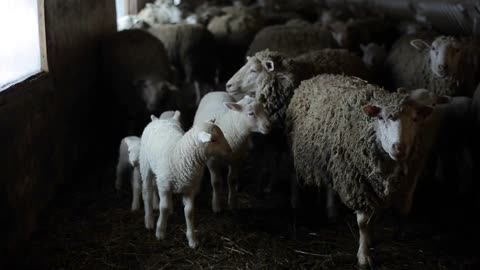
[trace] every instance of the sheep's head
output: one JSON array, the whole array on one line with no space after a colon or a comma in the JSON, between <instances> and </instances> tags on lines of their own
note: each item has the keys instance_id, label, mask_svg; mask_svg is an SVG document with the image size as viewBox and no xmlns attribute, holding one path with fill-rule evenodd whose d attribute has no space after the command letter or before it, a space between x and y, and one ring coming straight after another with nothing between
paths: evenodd
<instances>
[{"instance_id":1,"label":"sheep's head","mask_svg":"<svg viewBox=\"0 0 480 270\"><path fill-rule=\"evenodd\" d=\"M349 41L349 37L347 27L347 22L337 21L328 25L328 28L331 33L333 38L337 43L339 47L343 48L347 48L350 42Z\"/></svg>"},{"instance_id":2,"label":"sheep's head","mask_svg":"<svg viewBox=\"0 0 480 270\"><path fill-rule=\"evenodd\" d=\"M426 52L428 51L429 55L430 67L433 74L437 77L442 78L454 75L457 72L461 55L461 48L459 43L454 37L439 36L433 41L431 45L424 41L425 40L417 39L411 41L411 45L417 50Z\"/></svg>"},{"instance_id":3,"label":"sheep's head","mask_svg":"<svg viewBox=\"0 0 480 270\"><path fill-rule=\"evenodd\" d=\"M256 96L257 92L262 89L274 79L274 74L279 68L280 63L279 58L281 58L280 54L273 53L265 49L264 51L256 53L255 56L247 57L247 61L243 67L238 70L226 84L226 89L228 93L238 100L244 97L245 95Z\"/></svg>"},{"instance_id":4,"label":"sheep's head","mask_svg":"<svg viewBox=\"0 0 480 270\"><path fill-rule=\"evenodd\" d=\"M205 122L197 125L197 139L199 143L204 149L205 154L207 157L211 157L215 156L218 157L227 158L232 153L232 149L225 138L223 133L218 126L211 122Z\"/></svg>"},{"instance_id":5,"label":"sheep's head","mask_svg":"<svg viewBox=\"0 0 480 270\"><path fill-rule=\"evenodd\" d=\"M366 45L361 44L360 46L363 52L363 54L362 59L366 66L369 67L381 66L384 63L387 56L387 53L384 45L381 46L375 43L370 43Z\"/></svg>"},{"instance_id":6,"label":"sheep's head","mask_svg":"<svg viewBox=\"0 0 480 270\"><path fill-rule=\"evenodd\" d=\"M135 166L137 165L139 160L140 144L140 140L138 137L130 136L131 137L126 137L124 140L127 146L128 152L129 163L133 166Z\"/></svg>"},{"instance_id":7,"label":"sheep's head","mask_svg":"<svg viewBox=\"0 0 480 270\"><path fill-rule=\"evenodd\" d=\"M134 86L138 92L142 93L142 97L144 102L146 106L147 111L151 113L156 112L161 108L163 103L164 103L168 100L172 93L172 92L177 90L176 86L162 79L149 78L144 80L138 80L134 82Z\"/></svg>"},{"instance_id":8,"label":"sheep's head","mask_svg":"<svg viewBox=\"0 0 480 270\"><path fill-rule=\"evenodd\" d=\"M236 111L242 115L242 119L246 121L251 133L252 132L259 132L263 134L268 134L271 128L271 124L267 114L262 103L257 101L253 98L247 95L241 100L235 103L233 102L225 102L224 104L227 108L231 110Z\"/></svg>"},{"instance_id":9,"label":"sheep's head","mask_svg":"<svg viewBox=\"0 0 480 270\"><path fill-rule=\"evenodd\" d=\"M400 161L406 159L409 155L412 148L415 142L416 135L421 127L421 122L425 120L432 112L433 108L418 103L405 97L399 105L391 105L387 106L375 105L370 104L363 107L363 112L371 118L375 118L374 122L376 136L381 145L382 149L395 161Z\"/></svg>"}]
</instances>

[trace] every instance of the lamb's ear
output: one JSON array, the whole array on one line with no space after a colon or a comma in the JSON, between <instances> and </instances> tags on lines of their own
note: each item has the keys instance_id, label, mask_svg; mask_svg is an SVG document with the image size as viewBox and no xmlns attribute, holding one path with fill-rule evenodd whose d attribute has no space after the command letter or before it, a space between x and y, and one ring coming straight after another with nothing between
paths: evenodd
<instances>
[{"instance_id":1,"label":"lamb's ear","mask_svg":"<svg viewBox=\"0 0 480 270\"><path fill-rule=\"evenodd\" d=\"M224 106L230 110L237 111L242 111L242 105L239 104L234 102L223 102Z\"/></svg>"},{"instance_id":2,"label":"lamb's ear","mask_svg":"<svg viewBox=\"0 0 480 270\"><path fill-rule=\"evenodd\" d=\"M417 113L417 117L418 116L423 119L427 118L433 111L433 108L429 106L420 106L416 108Z\"/></svg>"},{"instance_id":3,"label":"lamb's ear","mask_svg":"<svg viewBox=\"0 0 480 270\"><path fill-rule=\"evenodd\" d=\"M271 72L274 71L275 67L274 62L270 60L265 60L267 61L262 62L262 64L267 71L267 72Z\"/></svg>"},{"instance_id":4,"label":"lamb's ear","mask_svg":"<svg viewBox=\"0 0 480 270\"><path fill-rule=\"evenodd\" d=\"M380 113L381 109L381 108L378 107L373 105L365 105L363 108L363 112L370 117L375 117Z\"/></svg>"},{"instance_id":5,"label":"lamb's ear","mask_svg":"<svg viewBox=\"0 0 480 270\"><path fill-rule=\"evenodd\" d=\"M411 46L412 46L417 50L419 51L428 50L430 49L430 44L421 39L415 39L410 41Z\"/></svg>"},{"instance_id":6,"label":"lamb's ear","mask_svg":"<svg viewBox=\"0 0 480 270\"><path fill-rule=\"evenodd\" d=\"M402 94L407 94L407 89L404 87L400 87L397 89L397 93Z\"/></svg>"},{"instance_id":7,"label":"lamb's ear","mask_svg":"<svg viewBox=\"0 0 480 270\"><path fill-rule=\"evenodd\" d=\"M172 118L173 119L177 121L180 121L181 112L178 110L176 111L175 112Z\"/></svg>"},{"instance_id":8,"label":"lamb's ear","mask_svg":"<svg viewBox=\"0 0 480 270\"><path fill-rule=\"evenodd\" d=\"M198 135L198 139L203 143L206 143L211 141L211 139L212 135L206 132L202 131L200 131Z\"/></svg>"},{"instance_id":9,"label":"lamb's ear","mask_svg":"<svg viewBox=\"0 0 480 270\"><path fill-rule=\"evenodd\" d=\"M158 118L154 115L153 114L150 116L151 120L152 121L160 119Z\"/></svg>"}]
</instances>

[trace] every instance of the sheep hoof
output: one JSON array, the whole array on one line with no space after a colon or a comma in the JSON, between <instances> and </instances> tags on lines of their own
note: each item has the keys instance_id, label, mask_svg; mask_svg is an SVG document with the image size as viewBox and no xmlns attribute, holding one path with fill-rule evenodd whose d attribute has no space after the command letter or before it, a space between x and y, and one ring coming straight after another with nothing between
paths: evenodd
<instances>
[{"instance_id":1,"label":"sheep hoof","mask_svg":"<svg viewBox=\"0 0 480 270\"><path fill-rule=\"evenodd\" d=\"M358 254L358 264L361 269L367 269L372 270L374 269L371 257L367 255L362 254Z\"/></svg>"},{"instance_id":2,"label":"sheep hoof","mask_svg":"<svg viewBox=\"0 0 480 270\"><path fill-rule=\"evenodd\" d=\"M189 239L188 242L190 248L195 249L198 247L198 242L194 239Z\"/></svg>"},{"instance_id":3,"label":"sheep hoof","mask_svg":"<svg viewBox=\"0 0 480 270\"><path fill-rule=\"evenodd\" d=\"M221 212L222 209L221 208L219 205L214 205L216 204L212 205L212 208L213 212L217 214Z\"/></svg>"},{"instance_id":4,"label":"sheep hoof","mask_svg":"<svg viewBox=\"0 0 480 270\"><path fill-rule=\"evenodd\" d=\"M152 216L145 216L145 225L146 229L153 229L154 227L154 220Z\"/></svg>"},{"instance_id":5,"label":"sheep hoof","mask_svg":"<svg viewBox=\"0 0 480 270\"><path fill-rule=\"evenodd\" d=\"M157 239L157 240L161 240L165 239L165 232L157 231L155 235Z\"/></svg>"}]
</instances>

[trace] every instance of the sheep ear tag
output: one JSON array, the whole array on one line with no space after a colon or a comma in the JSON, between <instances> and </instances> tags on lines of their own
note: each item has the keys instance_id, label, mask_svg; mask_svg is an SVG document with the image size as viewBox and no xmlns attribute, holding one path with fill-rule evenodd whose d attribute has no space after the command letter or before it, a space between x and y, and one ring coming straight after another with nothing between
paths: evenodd
<instances>
[{"instance_id":1,"label":"sheep ear tag","mask_svg":"<svg viewBox=\"0 0 480 270\"><path fill-rule=\"evenodd\" d=\"M211 141L211 139L212 135L206 132L202 131L198 134L198 138L202 143L206 143Z\"/></svg>"},{"instance_id":2,"label":"sheep ear tag","mask_svg":"<svg viewBox=\"0 0 480 270\"><path fill-rule=\"evenodd\" d=\"M274 62L270 60L268 60L263 63L263 64L265 68L268 72L270 72L274 71Z\"/></svg>"}]
</instances>

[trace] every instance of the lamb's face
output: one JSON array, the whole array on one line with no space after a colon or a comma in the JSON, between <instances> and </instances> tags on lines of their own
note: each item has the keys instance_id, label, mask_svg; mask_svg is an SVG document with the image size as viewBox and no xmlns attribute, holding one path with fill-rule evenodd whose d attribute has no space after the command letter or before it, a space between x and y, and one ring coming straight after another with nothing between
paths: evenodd
<instances>
[{"instance_id":1,"label":"lamb's face","mask_svg":"<svg viewBox=\"0 0 480 270\"><path fill-rule=\"evenodd\" d=\"M370 43L366 45L360 45L361 49L362 49L363 53L362 59L366 66L369 67L382 65L385 61L387 54L384 47L374 43Z\"/></svg>"},{"instance_id":2,"label":"lamb's face","mask_svg":"<svg viewBox=\"0 0 480 270\"><path fill-rule=\"evenodd\" d=\"M438 37L432 44L430 48L429 54L431 67L432 72L437 76L441 78L454 74L458 68L459 61L461 54L460 46L456 40L452 38L444 37Z\"/></svg>"},{"instance_id":3,"label":"lamb's face","mask_svg":"<svg viewBox=\"0 0 480 270\"><path fill-rule=\"evenodd\" d=\"M161 108L163 102L167 101L172 91L176 91L177 89L175 86L167 82L162 79L161 80L153 79L147 79L145 80L140 80L135 83L135 87L137 88L137 91L141 92L144 101L147 109L149 113L157 112L157 110Z\"/></svg>"},{"instance_id":4,"label":"lamb's face","mask_svg":"<svg viewBox=\"0 0 480 270\"><path fill-rule=\"evenodd\" d=\"M242 115L242 119L246 121L250 132L258 132L264 134L268 134L271 129L271 124L267 114L262 103L257 101L253 98L249 96L245 96L243 99L236 103L230 102L224 103L227 108L238 112Z\"/></svg>"},{"instance_id":5,"label":"lamb's face","mask_svg":"<svg viewBox=\"0 0 480 270\"><path fill-rule=\"evenodd\" d=\"M231 95L237 100L242 99L245 95L256 96L256 92L260 89L269 81L271 77L271 73L274 72L274 65L273 61L268 59L260 61L257 57L247 57L247 61L245 65L238 71L233 75L231 79L227 82L226 87L227 92Z\"/></svg>"},{"instance_id":6,"label":"lamb's face","mask_svg":"<svg viewBox=\"0 0 480 270\"><path fill-rule=\"evenodd\" d=\"M416 135L419 128L419 123L425 119L434 110L430 107L414 104L410 102L405 102L400 108L382 107L372 105L368 105L363 108L364 112L369 116L375 118L375 130L377 139L380 143L383 149L393 160L398 161L406 159L409 155L415 140Z\"/></svg>"},{"instance_id":7,"label":"lamb's face","mask_svg":"<svg viewBox=\"0 0 480 270\"><path fill-rule=\"evenodd\" d=\"M199 125L199 132L197 136L201 144L201 146L205 148L205 153L207 157L220 157L225 158L229 157L232 152L232 150L230 146L225 138L223 133L220 128L216 125L210 122L206 122Z\"/></svg>"}]
</instances>

